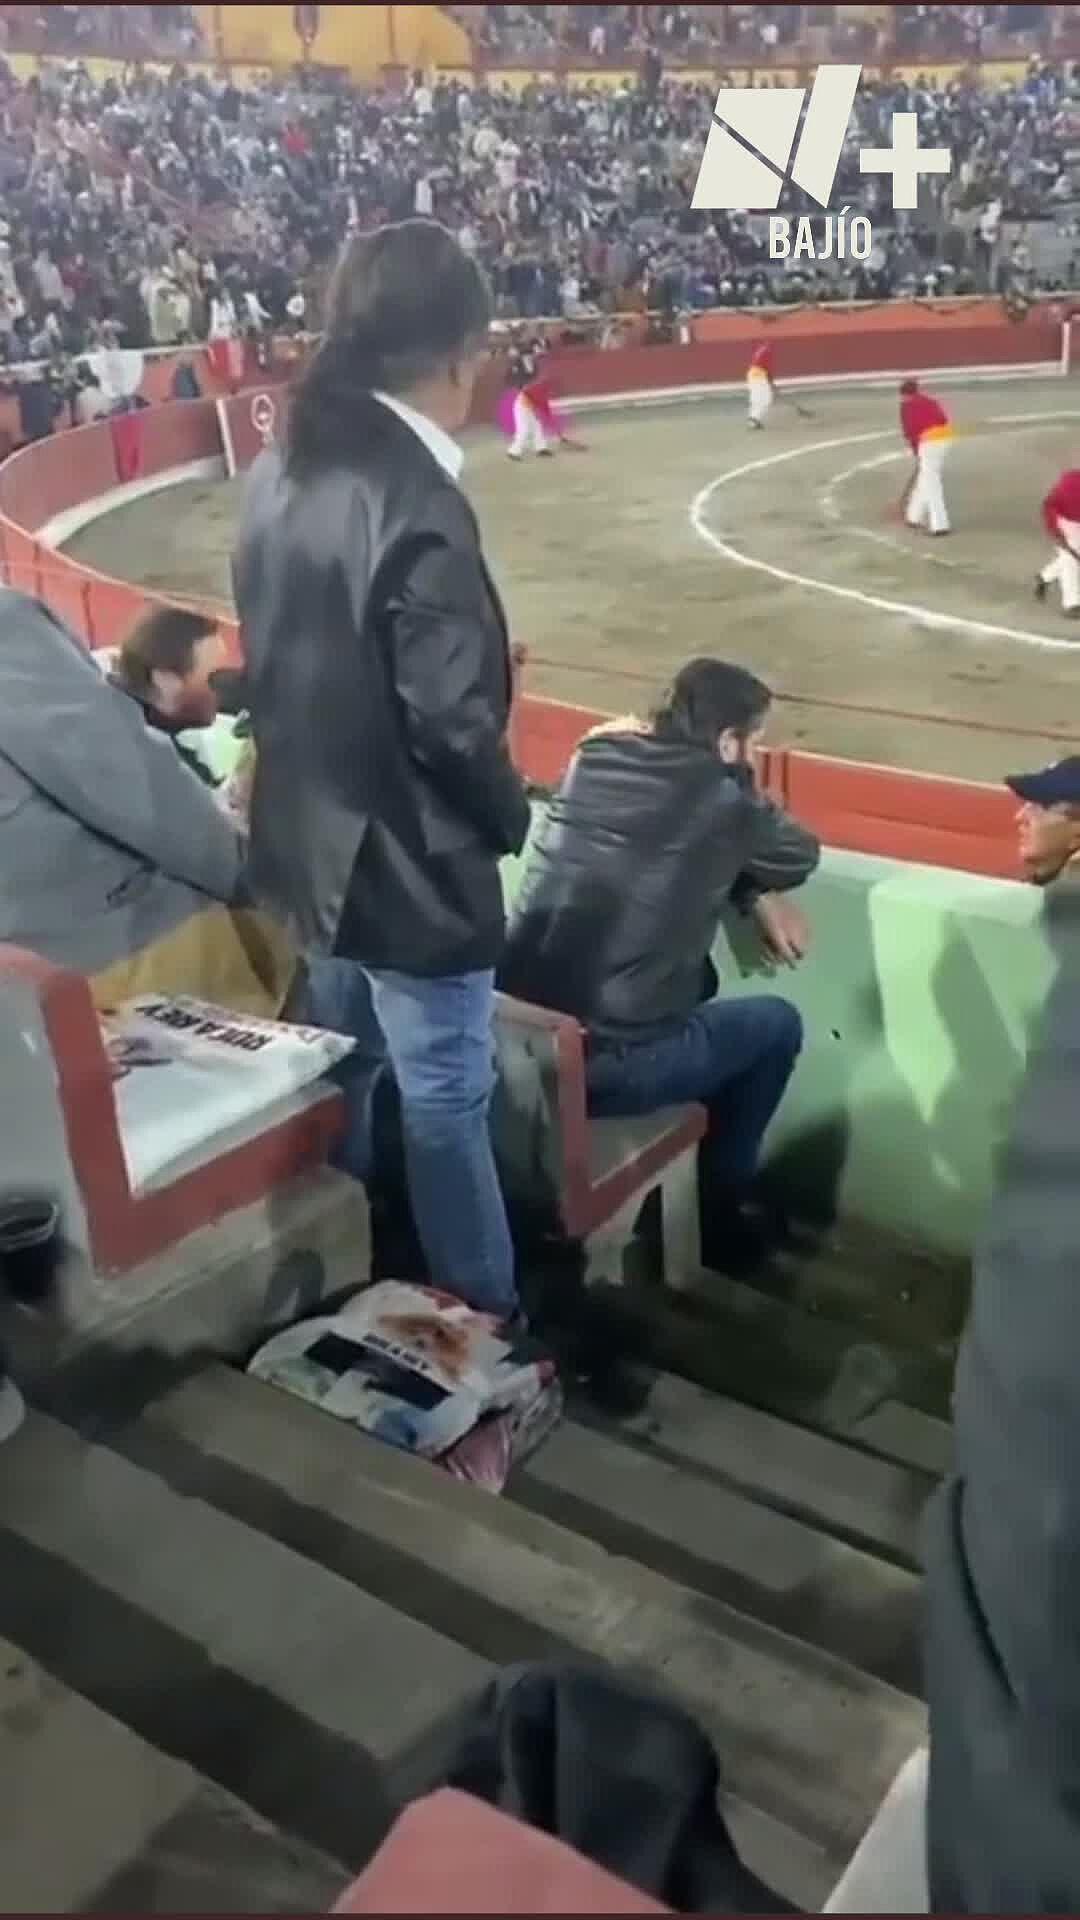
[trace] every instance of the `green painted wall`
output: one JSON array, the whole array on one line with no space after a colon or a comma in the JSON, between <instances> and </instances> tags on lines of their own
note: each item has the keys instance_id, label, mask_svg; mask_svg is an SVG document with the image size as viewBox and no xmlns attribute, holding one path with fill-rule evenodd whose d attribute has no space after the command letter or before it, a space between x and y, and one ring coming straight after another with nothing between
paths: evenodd
<instances>
[{"instance_id":1,"label":"green painted wall","mask_svg":"<svg viewBox=\"0 0 1080 1920\"><path fill-rule=\"evenodd\" d=\"M1032 1028L1055 971L1044 895L1032 887L831 850L801 897L815 929L812 952L800 968L770 981L758 971L742 976L733 951L722 938L717 956L726 992L781 991L799 1006L806 1024L806 1049L768 1144L769 1164L810 1210L836 1211L944 1254L968 1249L989 1195L995 1154L1003 1138ZM519 863L508 865L507 886L512 890Z\"/></svg>"},{"instance_id":2,"label":"green painted wall","mask_svg":"<svg viewBox=\"0 0 1080 1920\"><path fill-rule=\"evenodd\" d=\"M770 1157L805 1197L821 1196L840 1211L942 1252L967 1250L989 1197L996 1152L1003 1139L1029 1040L1055 970L1045 925L1045 896L1030 886L831 851L802 897L814 925L814 946L803 966L774 983L801 1007L807 1047L770 1139ZM761 991L761 976L730 984L733 991Z\"/></svg>"}]
</instances>

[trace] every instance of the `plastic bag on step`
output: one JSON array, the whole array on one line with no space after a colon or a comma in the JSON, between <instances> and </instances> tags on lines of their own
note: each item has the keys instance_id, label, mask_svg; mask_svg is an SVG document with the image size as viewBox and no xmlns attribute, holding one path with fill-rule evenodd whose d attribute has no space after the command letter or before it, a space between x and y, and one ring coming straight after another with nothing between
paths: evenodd
<instances>
[{"instance_id":1,"label":"plastic bag on step","mask_svg":"<svg viewBox=\"0 0 1080 1920\"><path fill-rule=\"evenodd\" d=\"M433 1289L386 1280L359 1293L337 1313L309 1319L275 1334L254 1356L249 1371L392 1445L447 1464L459 1477L503 1484L510 1465L540 1427L548 1432L561 1411L553 1360L537 1341L505 1332L489 1317ZM448 1456L471 1436L474 1449L455 1465ZM485 1438L485 1429L499 1426L499 1437Z\"/></svg>"}]
</instances>

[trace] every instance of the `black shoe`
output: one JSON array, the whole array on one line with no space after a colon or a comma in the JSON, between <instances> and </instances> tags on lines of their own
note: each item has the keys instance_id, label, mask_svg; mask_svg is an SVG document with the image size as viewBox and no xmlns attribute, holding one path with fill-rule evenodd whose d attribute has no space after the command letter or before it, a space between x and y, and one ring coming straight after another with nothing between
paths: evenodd
<instances>
[{"instance_id":1,"label":"black shoe","mask_svg":"<svg viewBox=\"0 0 1080 1920\"><path fill-rule=\"evenodd\" d=\"M1041 576L1037 576L1034 585L1033 591L1036 601L1041 602L1045 600L1048 590L1048 583Z\"/></svg>"},{"instance_id":2,"label":"black shoe","mask_svg":"<svg viewBox=\"0 0 1080 1920\"><path fill-rule=\"evenodd\" d=\"M740 1207L709 1218L703 1227L702 1258L705 1267L733 1277L752 1272L764 1265L775 1249L776 1235L758 1214L746 1212Z\"/></svg>"}]
</instances>

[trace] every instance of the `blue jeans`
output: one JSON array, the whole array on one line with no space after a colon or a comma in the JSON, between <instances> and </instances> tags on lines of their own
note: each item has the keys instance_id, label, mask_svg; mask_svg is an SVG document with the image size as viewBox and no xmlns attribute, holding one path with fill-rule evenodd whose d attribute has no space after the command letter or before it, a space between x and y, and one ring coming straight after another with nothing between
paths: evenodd
<instances>
[{"instance_id":1,"label":"blue jeans","mask_svg":"<svg viewBox=\"0 0 1080 1920\"><path fill-rule=\"evenodd\" d=\"M495 1077L493 1036L494 976L491 970L435 979L361 967L357 962L316 956L309 961L307 1009L312 1023L354 1036L358 1045L337 1073L347 1102L347 1133L338 1163L360 1180L371 1178L373 1153L373 1098L377 1076L390 1065L399 1090L409 1196L431 1283L482 1310L506 1317L517 1309L513 1249L489 1134L488 1115Z\"/></svg>"},{"instance_id":2,"label":"blue jeans","mask_svg":"<svg viewBox=\"0 0 1080 1920\"><path fill-rule=\"evenodd\" d=\"M802 1020L796 1008L776 995L706 1001L686 1021L623 1044L592 1043L586 1069L589 1111L598 1117L644 1114L665 1106L697 1100L708 1108L709 1125L702 1155L703 1189L715 1186L735 1198L746 1188L756 1168L763 1136L788 1084L802 1045Z\"/></svg>"}]
</instances>

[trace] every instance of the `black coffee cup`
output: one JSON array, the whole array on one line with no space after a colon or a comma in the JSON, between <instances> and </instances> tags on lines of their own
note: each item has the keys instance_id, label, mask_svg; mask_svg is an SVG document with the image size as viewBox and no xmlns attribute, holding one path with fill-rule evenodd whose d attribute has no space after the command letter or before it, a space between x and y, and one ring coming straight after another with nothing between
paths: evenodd
<instances>
[{"instance_id":1,"label":"black coffee cup","mask_svg":"<svg viewBox=\"0 0 1080 1920\"><path fill-rule=\"evenodd\" d=\"M14 1195L0 1199L0 1282L13 1299L25 1304L42 1304L53 1292L62 1254L59 1204L43 1196Z\"/></svg>"}]
</instances>

